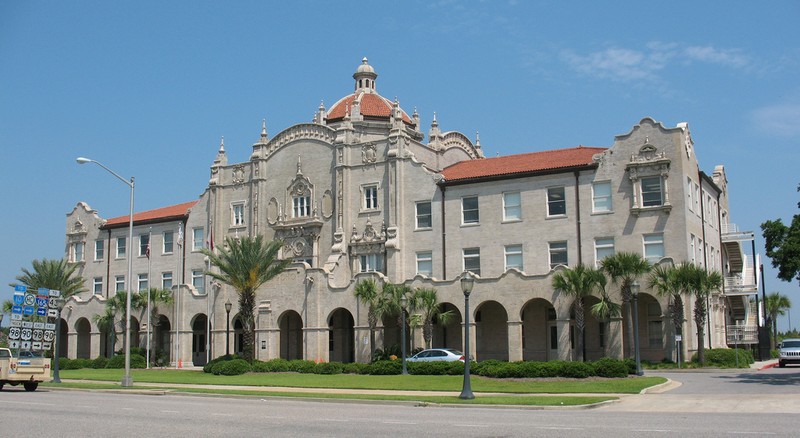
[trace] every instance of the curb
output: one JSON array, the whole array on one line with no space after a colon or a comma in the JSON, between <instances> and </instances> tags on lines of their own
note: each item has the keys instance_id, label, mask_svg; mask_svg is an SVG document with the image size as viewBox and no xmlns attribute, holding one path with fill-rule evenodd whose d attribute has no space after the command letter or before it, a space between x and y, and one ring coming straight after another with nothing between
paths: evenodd
<instances>
[{"instance_id":1,"label":"curb","mask_svg":"<svg viewBox=\"0 0 800 438\"><path fill-rule=\"evenodd\" d=\"M779 364L776 362L770 362L772 363L768 363L761 367L756 370L759 371L760 371L776 367Z\"/></svg>"}]
</instances>

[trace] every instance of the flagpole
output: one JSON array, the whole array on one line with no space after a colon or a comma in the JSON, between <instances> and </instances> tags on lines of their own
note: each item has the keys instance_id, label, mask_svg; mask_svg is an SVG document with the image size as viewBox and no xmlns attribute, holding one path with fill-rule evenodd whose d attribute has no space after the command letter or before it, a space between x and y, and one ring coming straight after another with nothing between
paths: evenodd
<instances>
[{"instance_id":1,"label":"flagpole","mask_svg":"<svg viewBox=\"0 0 800 438\"><path fill-rule=\"evenodd\" d=\"M150 369L151 340L151 299L150 292L152 284L151 269L151 250L152 228L150 226L148 233L148 244L147 248L148 268L148 277L147 300L147 334L146 369Z\"/></svg>"},{"instance_id":2,"label":"flagpole","mask_svg":"<svg viewBox=\"0 0 800 438\"><path fill-rule=\"evenodd\" d=\"M175 342L174 349L175 369L179 368L179 324L179 319L180 289L182 280L181 271L181 259L183 251L183 231L182 224L179 223L179 236L178 243L179 247L177 267L178 281L176 291L174 298L175 308Z\"/></svg>"},{"instance_id":3,"label":"flagpole","mask_svg":"<svg viewBox=\"0 0 800 438\"><path fill-rule=\"evenodd\" d=\"M207 320L206 353L206 363L210 362L211 358L210 357L211 319L211 297L210 299L211 286L209 277L205 274L206 283L207 313ZM209 233L207 242L207 246L210 251L214 252L213 232L212 223L209 221L208 225L209 229ZM207 273L211 268L211 261L209 257L206 257L206 263Z\"/></svg>"}]
</instances>

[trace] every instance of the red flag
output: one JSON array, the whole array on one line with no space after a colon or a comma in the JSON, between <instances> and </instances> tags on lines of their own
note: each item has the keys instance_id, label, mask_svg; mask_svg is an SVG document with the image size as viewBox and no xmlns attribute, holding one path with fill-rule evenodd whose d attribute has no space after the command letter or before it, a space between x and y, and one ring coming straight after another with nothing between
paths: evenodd
<instances>
[{"instance_id":1,"label":"red flag","mask_svg":"<svg viewBox=\"0 0 800 438\"><path fill-rule=\"evenodd\" d=\"M146 249L145 254L148 259L150 258L150 245L149 240L146 247Z\"/></svg>"},{"instance_id":2,"label":"red flag","mask_svg":"<svg viewBox=\"0 0 800 438\"><path fill-rule=\"evenodd\" d=\"M213 252L215 250L214 249L213 228L210 228L208 238L206 243L209 250Z\"/></svg>"}]
</instances>

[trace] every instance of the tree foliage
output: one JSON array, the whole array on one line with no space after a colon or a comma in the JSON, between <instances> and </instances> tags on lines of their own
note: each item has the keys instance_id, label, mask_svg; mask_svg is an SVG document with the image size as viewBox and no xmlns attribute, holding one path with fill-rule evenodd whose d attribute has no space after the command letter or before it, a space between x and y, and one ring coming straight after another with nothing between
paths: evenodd
<instances>
[{"instance_id":1,"label":"tree foliage","mask_svg":"<svg viewBox=\"0 0 800 438\"><path fill-rule=\"evenodd\" d=\"M766 255L771 259L773 267L779 269L778 276L781 280L788 282L795 280L800 281L800 213L793 216L791 225L786 226L780 218L773 221L769 220L761 224L762 233L765 240ZM798 185L798 191L800 191L800 185ZM800 202L798 206L800 209Z\"/></svg>"},{"instance_id":2,"label":"tree foliage","mask_svg":"<svg viewBox=\"0 0 800 438\"><path fill-rule=\"evenodd\" d=\"M604 293L607 280L602 271L581 264L558 272L553 276L552 283L553 287L560 293L574 298L573 307L575 314L575 324L578 331L576 350L577 360L582 361L585 359L584 349L585 343L585 317L584 298L589 296L596 292L602 294Z\"/></svg>"},{"instance_id":3,"label":"tree foliage","mask_svg":"<svg viewBox=\"0 0 800 438\"><path fill-rule=\"evenodd\" d=\"M609 277L613 283L619 285L625 312L627 314L626 321L626 325L628 344L628 354L632 355L634 351L634 342L631 301L632 297L631 287L634 281L650 272L651 266L649 262L640 254L631 252L619 252L605 258L601 262L601 268Z\"/></svg>"},{"instance_id":4,"label":"tree foliage","mask_svg":"<svg viewBox=\"0 0 800 438\"><path fill-rule=\"evenodd\" d=\"M777 317L780 316L785 315L787 310L791 308L791 302L788 296L783 295L778 292L772 292L766 296L765 306L768 318L767 323L772 329L772 336L773 346L777 344L777 338L778 334L777 329Z\"/></svg>"}]
</instances>

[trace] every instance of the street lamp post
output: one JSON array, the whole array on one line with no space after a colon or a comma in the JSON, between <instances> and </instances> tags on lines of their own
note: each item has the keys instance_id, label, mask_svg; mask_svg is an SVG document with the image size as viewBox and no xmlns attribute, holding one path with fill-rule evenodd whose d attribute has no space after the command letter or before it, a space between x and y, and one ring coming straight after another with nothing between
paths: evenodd
<instances>
[{"instance_id":1,"label":"street lamp post","mask_svg":"<svg viewBox=\"0 0 800 438\"><path fill-rule=\"evenodd\" d=\"M56 341L54 346L53 361L54 359L53 370L53 378L51 382L56 383L61 383L59 372L59 350L61 347L60 331L61 333L61 314L66 302L66 300L61 297L57 297L56 300L57 317L56 330ZM2 319L2 315L0 315L0 320Z\"/></svg>"},{"instance_id":2,"label":"street lamp post","mask_svg":"<svg viewBox=\"0 0 800 438\"><path fill-rule=\"evenodd\" d=\"M463 399L474 399L475 397L471 389L470 376L470 359L469 310L469 297L472 291L474 284L474 277L470 271L465 271L460 281L465 300L464 325L464 355L465 359L464 370L464 377L462 391L458 398Z\"/></svg>"},{"instance_id":3,"label":"street lamp post","mask_svg":"<svg viewBox=\"0 0 800 438\"><path fill-rule=\"evenodd\" d=\"M403 375L407 375L406 356L406 318L405 314L407 303L407 298L404 293L400 298L401 312L401 340L402 372Z\"/></svg>"},{"instance_id":4,"label":"street lamp post","mask_svg":"<svg viewBox=\"0 0 800 438\"><path fill-rule=\"evenodd\" d=\"M133 242L133 226L134 204L135 178L131 177L129 181L99 162L88 158L78 157L76 160L78 164L94 163L110 173L130 187L130 202L129 225L129 232L128 241L126 248L128 263L127 283L129 287L126 296L126 313L125 336L125 372L121 382L122 387L130 387L134 384L130 371L130 353L131 313L131 296L132 287L130 287L132 282Z\"/></svg>"},{"instance_id":5,"label":"street lamp post","mask_svg":"<svg viewBox=\"0 0 800 438\"><path fill-rule=\"evenodd\" d=\"M226 356L229 356L230 339L230 313L232 306L232 304L228 298L224 306L226 311Z\"/></svg>"},{"instance_id":6,"label":"street lamp post","mask_svg":"<svg viewBox=\"0 0 800 438\"><path fill-rule=\"evenodd\" d=\"M634 340L634 350L636 369L636 375L641 376L643 373L641 365L640 354L639 326L638 315L638 297L640 290L639 282L634 280L630 285L632 296L633 306L633 310L634 334L633 332Z\"/></svg>"}]
</instances>

